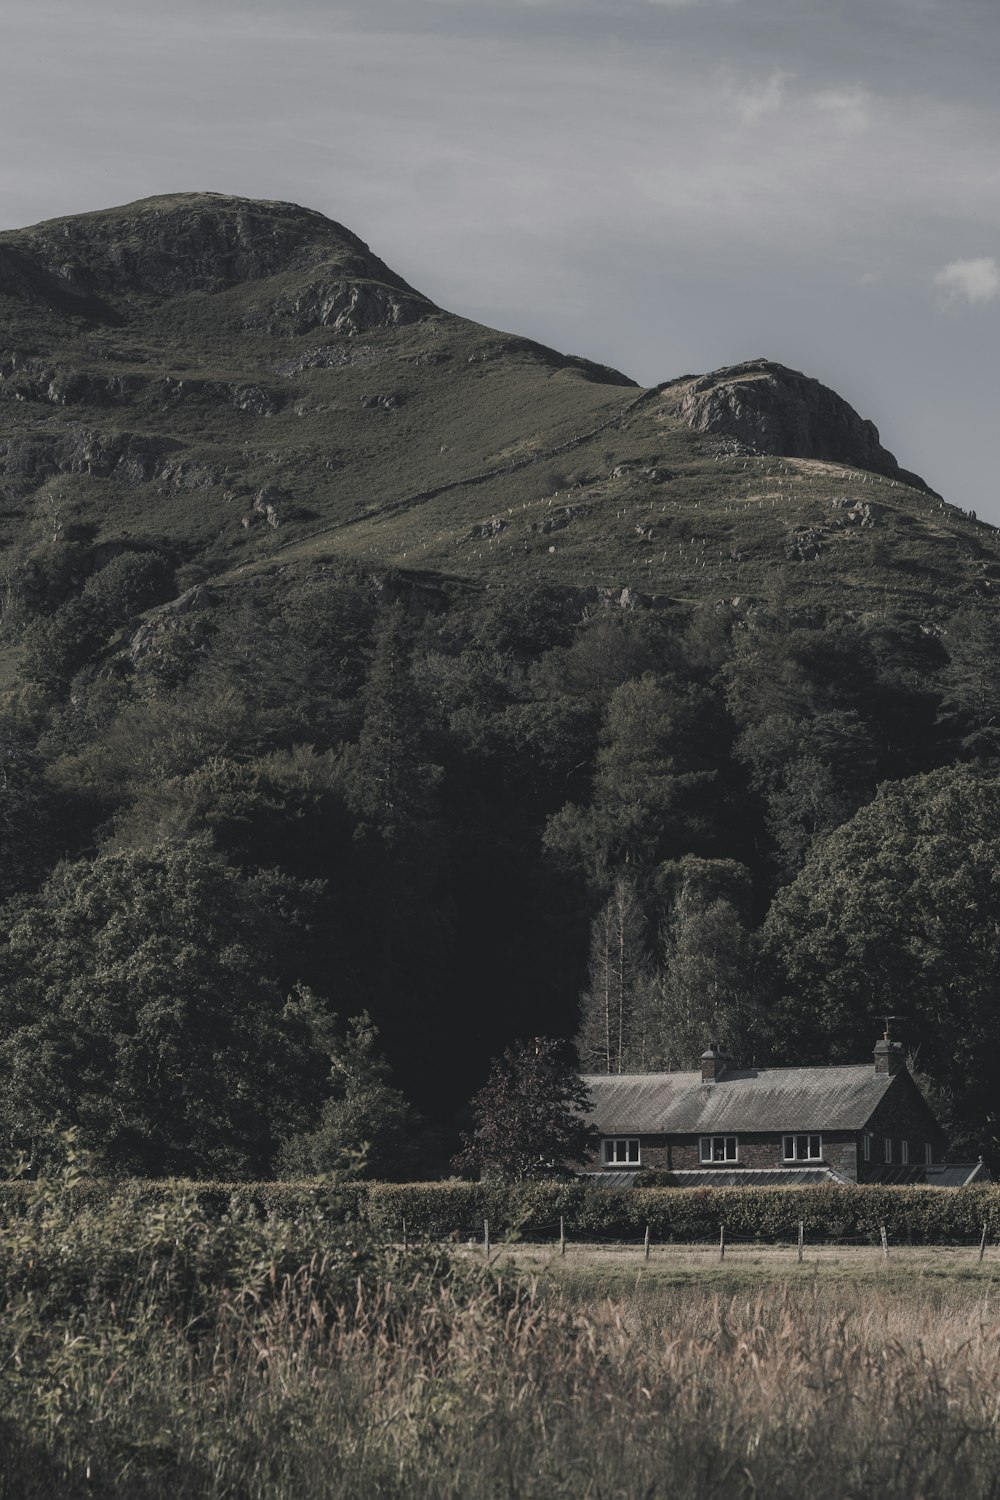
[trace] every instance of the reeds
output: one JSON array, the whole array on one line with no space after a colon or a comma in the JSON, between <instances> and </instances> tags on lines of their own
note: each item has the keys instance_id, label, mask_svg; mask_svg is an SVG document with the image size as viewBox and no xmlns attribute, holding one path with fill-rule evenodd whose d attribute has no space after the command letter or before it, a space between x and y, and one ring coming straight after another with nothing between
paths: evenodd
<instances>
[{"instance_id":1,"label":"reeds","mask_svg":"<svg viewBox=\"0 0 1000 1500\"><path fill-rule=\"evenodd\" d=\"M1000 1495L1000 1321L982 1304L942 1310L920 1292L852 1305L849 1291L777 1287L738 1299L690 1291L653 1300L620 1299L587 1306L484 1278L475 1293L401 1266L399 1281L357 1281L350 1304L332 1308L315 1265L221 1294L194 1333L153 1300L133 1299L126 1313L101 1300L28 1336L23 1316L10 1307L3 1342L3 1497L95 1495L139 1500L199 1496L253 1500L376 1497L554 1500L750 1497L826 1500L878 1495L884 1500L978 1499Z\"/></svg>"}]
</instances>

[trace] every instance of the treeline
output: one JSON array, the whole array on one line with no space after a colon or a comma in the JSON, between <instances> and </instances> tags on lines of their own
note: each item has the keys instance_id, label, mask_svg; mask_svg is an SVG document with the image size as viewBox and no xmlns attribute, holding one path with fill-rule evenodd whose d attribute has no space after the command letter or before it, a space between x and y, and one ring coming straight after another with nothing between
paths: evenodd
<instances>
[{"instance_id":1,"label":"treeline","mask_svg":"<svg viewBox=\"0 0 1000 1500\"><path fill-rule=\"evenodd\" d=\"M110 1170L244 1176L325 1171L341 1148L368 1145L375 1174L418 1174L450 1160L463 1107L498 1051L518 1035L577 1036L586 1070L691 1066L711 1038L748 1063L866 1059L882 1013L902 1013L929 1091L962 1151L995 1150L1000 1089L1000 934L995 873L1000 866L1000 655L993 616L984 609L931 624L903 618L831 619L803 598L744 613L717 608L608 611L573 590L495 588L476 593L352 571L280 572L217 589L164 548L83 566L77 542L55 539L9 579L2 642L11 673L0 722L3 943L0 952L0 1124L8 1155L37 1152L52 1127L76 1126Z\"/></svg>"}]
</instances>

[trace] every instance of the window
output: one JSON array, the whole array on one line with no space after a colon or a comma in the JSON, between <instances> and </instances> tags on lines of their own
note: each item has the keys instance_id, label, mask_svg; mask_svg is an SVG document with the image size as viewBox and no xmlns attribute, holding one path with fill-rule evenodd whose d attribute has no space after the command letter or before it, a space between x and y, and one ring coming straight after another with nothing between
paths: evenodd
<instances>
[{"instance_id":1,"label":"window","mask_svg":"<svg viewBox=\"0 0 1000 1500\"><path fill-rule=\"evenodd\" d=\"M892 1139L887 1137L884 1141L884 1159L887 1164L893 1163L893 1144Z\"/></svg>"},{"instance_id":2,"label":"window","mask_svg":"<svg viewBox=\"0 0 1000 1500\"><path fill-rule=\"evenodd\" d=\"M925 1146L925 1165L933 1165L933 1147L931 1143L927 1143Z\"/></svg>"},{"instance_id":3,"label":"window","mask_svg":"<svg viewBox=\"0 0 1000 1500\"><path fill-rule=\"evenodd\" d=\"M608 1138L603 1141L603 1158L605 1166L638 1166L640 1162L640 1143L638 1138Z\"/></svg>"},{"instance_id":4,"label":"window","mask_svg":"<svg viewBox=\"0 0 1000 1500\"><path fill-rule=\"evenodd\" d=\"M783 1136L783 1153L785 1161L806 1161L822 1159L822 1142L820 1134L797 1134Z\"/></svg>"},{"instance_id":5,"label":"window","mask_svg":"<svg viewBox=\"0 0 1000 1500\"><path fill-rule=\"evenodd\" d=\"M909 1142L904 1139L900 1141L900 1159L902 1164L908 1164L909 1160Z\"/></svg>"},{"instance_id":6,"label":"window","mask_svg":"<svg viewBox=\"0 0 1000 1500\"><path fill-rule=\"evenodd\" d=\"M738 1161L737 1136L718 1136L700 1137L700 1162L705 1163Z\"/></svg>"},{"instance_id":7,"label":"window","mask_svg":"<svg viewBox=\"0 0 1000 1500\"><path fill-rule=\"evenodd\" d=\"M862 1157L865 1162L870 1162L872 1158L872 1135L869 1133L864 1133L862 1137Z\"/></svg>"}]
</instances>

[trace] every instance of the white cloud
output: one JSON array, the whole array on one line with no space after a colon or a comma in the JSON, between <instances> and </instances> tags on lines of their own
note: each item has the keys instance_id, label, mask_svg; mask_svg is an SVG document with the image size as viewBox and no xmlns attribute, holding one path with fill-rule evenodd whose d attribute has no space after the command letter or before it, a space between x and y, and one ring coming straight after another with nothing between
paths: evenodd
<instances>
[{"instance_id":1,"label":"white cloud","mask_svg":"<svg viewBox=\"0 0 1000 1500\"><path fill-rule=\"evenodd\" d=\"M992 256L954 261L942 268L935 277L935 284L942 288L948 301L960 298L971 304L991 301L1000 294L1000 263Z\"/></svg>"}]
</instances>

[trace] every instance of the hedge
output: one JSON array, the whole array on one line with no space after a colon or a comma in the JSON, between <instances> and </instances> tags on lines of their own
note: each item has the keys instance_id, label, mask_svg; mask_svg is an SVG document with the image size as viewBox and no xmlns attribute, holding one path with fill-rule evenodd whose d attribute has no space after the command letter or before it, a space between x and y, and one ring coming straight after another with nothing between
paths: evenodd
<instances>
[{"instance_id":1,"label":"hedge","mask_svg":"<svg viewBox=\"0 0 1000 1500\"><path fill-rule=\"evenodd\" d=\"M151 1209L181 1198L194 1205L208 1221L228 1217L238 1220L294 1219L310 1218L339 1222L366 1218L367 1182L332 1183L321 1179L298 1183L290 1182L234 1183L172 1179L78 1180L64 1190L81 1208L99 1210L113 1198L130 1206L147 1206ZM39 1201L39 1184L30 1180L0 1181L0 1222L32 1211Z\"/></svg>"},{"instance_id":2,"label":"hedge","mask_svg":"<svg viewBox=\"0 0 1000 1500\"><path fill-rule=\"evenodd\" d=\"M483 1219L488 1219L494 1240L512 1231L524 1238L555 1236L562 1216L568 1235L597 1240L641 1240L648 1225L653 1240L701 1241L717 1239L722 1224L730 1237L774 1241L795 1239L800 1220L810 1241L877 1240L883 1225L891 1239L922 1243L965 1242L978 1239L986 1222L992 1237L1000 1231L1000 1186L989 1184L961 1188L861 1186L650 1188L617 1189L583 1183L534 1183L509 1186L457 1183L407 1184L370 1184L366 1216L376 1231L399 1235L404 1216L408 1231L441 1238L456 1234L482 1234Z\"/></svg>"},{"instance_id":3,"label":"hedge","mask_svg":"<svg viewBox=\"0 0 1000 1500\"><path fill-rule=\"evenodd\" d=\"M507 1235L545 1239L557 1236L561 1217L568 1236L592 1240L642 1240L647 1224L654 1241L696 1242L716 1239L723 1224L730 1239L785 1241L795 1239L800 1219L809 1241L877 1241L884 1225L891 1240L919 1243L966 1243L978 1239L986 1222L991 1240L1000 1234L1000 1185L986 1184L960 1188L829 1185L790 1187L617 1188L578 1181L507 1184L450 1181L400 1184L357 1182L339 1185L328 1182L235 1183L132 1180L121 1182L80 1182L67 1189L82 1208L99 1209L113 1194L139 1207L182 1196L209 1219L311 1219L321 1223L357 1219L385 1238L400 1239L405 1219L407 1236L440 1239L480 1237L487 1219L494 1243ZM34 1183L0 1183L0 1221L31 1211L38 1194Z\"/></svg>"}]
</instances>

